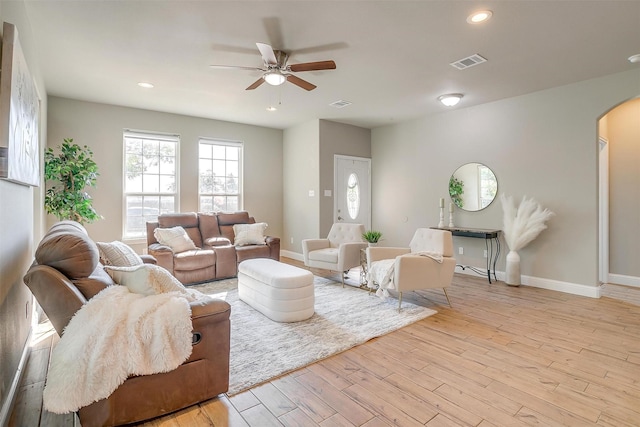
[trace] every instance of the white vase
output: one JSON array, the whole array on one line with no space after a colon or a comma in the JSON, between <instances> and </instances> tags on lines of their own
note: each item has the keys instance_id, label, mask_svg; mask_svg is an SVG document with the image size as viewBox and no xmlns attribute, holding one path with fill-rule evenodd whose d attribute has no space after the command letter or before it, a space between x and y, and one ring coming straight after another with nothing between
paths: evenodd
<instances>
[{"instance_id":1,"label":"white vase","mask_svg":"<svg viewBox=\"0 0 640 427\"><path fill-rule=\"evenodd\" d=\"M519 254L515 251L511 250L507 255L506 260L506 271L505 284L512 286L518 286L521 284L520 277L520 258Z\"/></svg>"},{"instance_id":2,"label":"white vase","mask_svg":"<svg viewBox=\"0 0 640 427\"><path fill-rule=\"evenodd\" d=\"M369 242L368 245L370 247L375 247L379 244L376 242Z\"/></svg>"}]
</instances>

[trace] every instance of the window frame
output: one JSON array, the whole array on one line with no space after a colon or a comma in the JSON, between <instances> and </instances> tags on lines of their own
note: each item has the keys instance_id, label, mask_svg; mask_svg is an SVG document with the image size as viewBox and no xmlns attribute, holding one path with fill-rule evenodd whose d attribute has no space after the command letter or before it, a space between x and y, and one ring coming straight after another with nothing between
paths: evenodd
<instances>
[{"instance_id":1,"label":"window frame","mask_svg":"<svg viewBox=\"0 0 640 427\"><path fill-rule=\"evenodd\" d=\"M146 230L140 235L127 235L127 226L128 222L127 207L127 198L131 196L172 196L174 199L174 212L180 212L180 148L181 138L179 134L166 133L160 132L124 129L122 143L123 156L122 165L122 240L134 243L142 243L146 242ZM127 138L132 138L146 140L174 142L175 144L174 168L175 190L173 193L163 192L126 192L127 180ZM160 176L162 174L159 173L147 174ZM164 213L170 213L159 211L159 214Z\"/></svg>"},{"instance_id":2,"label":"window frame","mask_svg":"<svg viewBox=\"0 0 640 427\"><path fill-rule=\"evenodd\" d=\"M244 187L244 143L241 141L226 140L216 138L200 137L198 140L198 186L197 190L198 194L198 209L201 213L206 211L202 206L201 197L232 196L237 196L238 200L238 206L237 210L244 210L244 197L243 193ZM238 156L238 190L237 194L227 193L201 193L200 176L201 178L200 163L201 163L200 150L202 144L205 144L215 146L235 147L239 149ZM219 212L214 209L210 212ZM225 161L227 161L226 154L225 155Z\"/></svg>"}]
</instances>

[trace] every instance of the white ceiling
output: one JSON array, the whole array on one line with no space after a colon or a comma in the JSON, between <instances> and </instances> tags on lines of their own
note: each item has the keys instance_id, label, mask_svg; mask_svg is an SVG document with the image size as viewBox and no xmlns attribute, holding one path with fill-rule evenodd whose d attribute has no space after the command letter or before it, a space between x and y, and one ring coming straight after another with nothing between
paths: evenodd
<instances>
[{"instance_id":1,"label":"white ceiling","mask_svg":"<svg viewBox=\"0 0 640 427\"><path fill-rule=\"evenodd\" d=\"M313 119L326 119L370 128L447 110L435 100L443 93L458 92L465 94L457 109L640 67L627 61L628 56L640 53L640 1L526 1L522 0L484 1L221 1L94 1L26 0L26 7L38 48L39 63L49 95L285 129ZM334 59L338 69L296 74L319 87L310 93L289 83L276 87L265 84L250 92L244 89L261 76L259 71L212 69L209 64L263 66L255 42L263 42L291 53L289 64ZM448 64L477 52L489 62L460 71ZM488 8L494 12L492 19L482 25L470 25L465 20L472 11ZM350 100L353 104L339 110L328 105L336 100ZM155 89L142 89L136 85L141 81L153 82ZM276 104L279 111L268 112L265 107Z\"/></svg>"}]
</instances>

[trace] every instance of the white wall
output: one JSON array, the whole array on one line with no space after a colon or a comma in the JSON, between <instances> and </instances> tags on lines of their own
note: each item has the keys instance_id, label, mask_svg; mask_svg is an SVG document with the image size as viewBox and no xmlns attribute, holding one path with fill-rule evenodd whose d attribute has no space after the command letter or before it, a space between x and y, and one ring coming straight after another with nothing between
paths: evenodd
<instances>
[{"instance_id":1,"label":"white wall","mask_svg":"<svg viewBox=\"0 0 640 427\"><path fill-rule=\"evenodd\" d=\"M436 225L438 221L438 201L440 197L448 197L448 180L453 171L462 164L469 162L482 162L493 170L498 180L498 192L520 198L525 195L532 197L556 213L540 236L521 252L523 275L543 280L550 287L567 288L595 296L594 287L598 285L597 198L597 122L599 117L614 105L640 94L640 69L469 108L463 108L398 124L376 128L372 133L374 227L384 233L387 245L406 245L416 228ZM455 210L455 224L459 226L502 229L502 205L494 202L486 209L477 213ZM454 246L465 246L465 256L457 256L462 263L483 266L484 242L466 238L455 238ZM637 221L630 231L637 236L639 225ZM497 267L503 270L505 250Z\"/></svg>"},{"instance_id":2,"label":"white wall","mask_svg":"<svg viewBox=\"0 0 640 427\"><path fill-rule=\"evenodd\" d=\"M318 191L320 206L320 237L326 237L334 221L334 155L342 155L367 158L371 158L371 130L350 125L324 120L320 120L319 138L320 154L319 160L320 164L320 178ZM332 197L324 197L324 190L332 190Z\"/></svg>"},{"instance_id":3,"label":"white wall","mask_svg":"<svg viewBox=\"0 0 640 427\"><path fill-rule=\"evenodd\" d=\"M180 212L198 211L198 139L204 137L244 142L244 208L259 221L268 222L268 235L282 236L283 173L282 131L268 128L158 112L80 101L50 96L48 143L52 148L60 145L64 138L73 138L76 143L89 146L93 151L100 173L97 188L90 191L94 200L94 207L105 219L85 226L94 240L101 241L121 240L122 236L123 196L123 129L130 129L180 134ZM141 252L147 244L135 244L136 251ZM56 222L55 218L49 215L49 222Z\"/></svg>"},{"instance_id":4,"label":"white wall","mask_svg":"<svg viewBox=\"0 0 640 427\"><path fill-rule=\"evenodd\" d=\"M301 240L307 238L319 237L319 120L314 120L296 126L284 131L283 145L284 175L284 224L286 224L284 237L281 241L281 249L302 254ZM313 191L314 195L309 197L309 191Z\"/></svg>"},{"instance_id":5,"label":"white wall","mask_svg":"<svg viewBox=\"0 0 640 427\"><path fill-rule=\"evenodd\" d=\"M39 203L42 196L41 187L28 187L0 179L0 258L0 425L8 415L12 387L17 386L17 372L23 351L26 346L31 328L32 312L32 296L22 279L33 260L34 248L34 241L38 239L41 231L42 209ZM47 104L45 87L36 58L37 50L33 42L32 31L23 1L1 2L0 23L4 21L15 24L20 42L30 72L35 82L41 98L40 119L40 147L45 145Z\"/></svg>"}]
</instances>

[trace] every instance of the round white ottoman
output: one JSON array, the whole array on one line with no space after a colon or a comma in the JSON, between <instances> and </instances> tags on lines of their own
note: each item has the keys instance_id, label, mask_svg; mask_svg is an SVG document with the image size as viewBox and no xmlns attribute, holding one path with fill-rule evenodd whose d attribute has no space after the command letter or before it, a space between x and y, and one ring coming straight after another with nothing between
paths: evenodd
<instances>
[{"instance_id":1,"label":"round white ottoman","mask_svg":"<svg viewBox=\"0 0 640 427\"><path fill-rule=\"evenodd\" d=\"M240 299L269 318L277 322L295 322L310 318L314 313L314 295L313 274L306 270L267 258L258 258L242 261L238 267L238 294Z\"/></svg>"}]
</instances>

